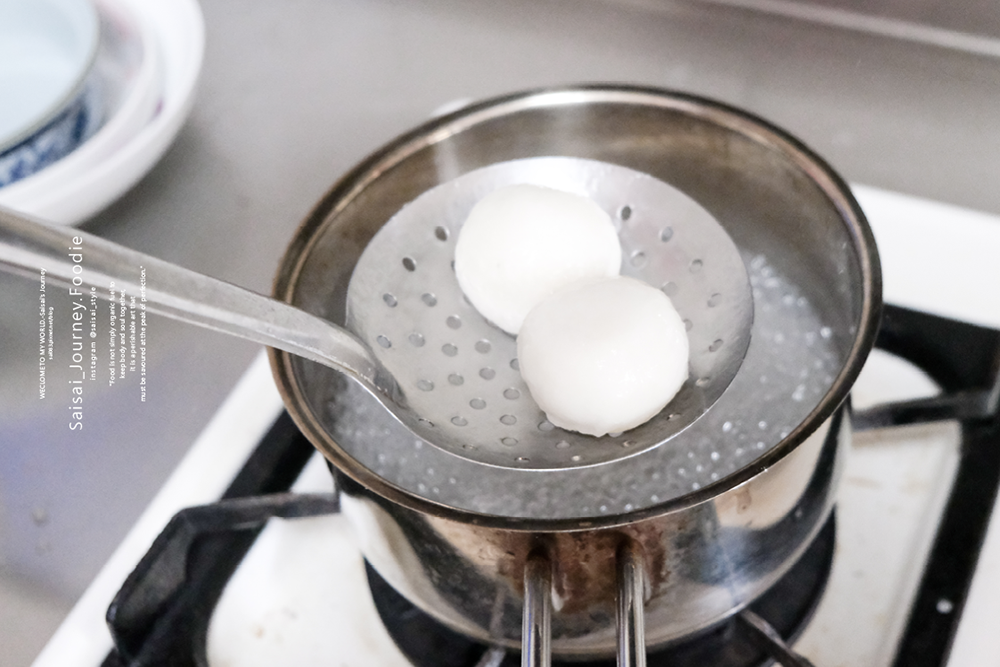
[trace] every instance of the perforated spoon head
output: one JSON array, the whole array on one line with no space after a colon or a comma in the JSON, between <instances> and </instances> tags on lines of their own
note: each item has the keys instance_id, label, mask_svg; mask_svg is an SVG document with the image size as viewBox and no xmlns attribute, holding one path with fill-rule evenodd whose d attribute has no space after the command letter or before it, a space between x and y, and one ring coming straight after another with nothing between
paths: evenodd
<instances>
[{"instance_id":1,"label":"perforated spoon head","mask_svg":"<svg viewBox=\"0 0 1000 667\"><path fill-rule=\"evenodd\" d=\"M541 157L498 163L463 175L425 192L389 220L367 245L352 274L347 296L347 327L371 348L380 365L394 378L398 390L393 411L404 424L430 444L461 457L492 466L535 469L560 469L599 464L639 453L673 439L708 410L730 385L745 357L753 319L753 301L746 269L734 242L709 212L676 188L636 170L597 161L563 157ZM453 272L454 245L461 227L473 205L496 188L521 183L541 185L587 196L604 209L617 227L623 251L622 273L664 290L688 325L691 376L674 399L650 421L625 433L597 438L554 427L534 402L518 371L515 338L488 322L464 297Z\"/></svg>"}]
</instances>

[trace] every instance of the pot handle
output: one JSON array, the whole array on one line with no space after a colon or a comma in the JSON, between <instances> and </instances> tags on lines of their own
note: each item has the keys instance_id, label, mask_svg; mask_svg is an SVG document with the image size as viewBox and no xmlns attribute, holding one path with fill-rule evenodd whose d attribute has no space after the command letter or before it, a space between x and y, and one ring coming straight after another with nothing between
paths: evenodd
<instances>
[{"instance_id":1,"label":"pot handle","mask_svg":"<svg viewBox=\"0 0 1000 667\"><path fill-rule=\"evenodd\" d=\"M524 604L522 622L522 638L521 661L522 667L551 667L551 564L548 559L540 555L531 555L526 563L524 581Z\"/></svg>"},{"instance_id":2,"label":"pot handle","mask_svg":"<svg viewBox=\"0 0 1000 667\"><path fill-rule=\"evenodd\" d=\"M617 663L619 667L646 667L646 652L644 630L644 600L645 584L643 560L641 549L637 543L629 541L620 548L617 558L617 585L618 589L617 610Z\"/></svg>"}]
</instances>

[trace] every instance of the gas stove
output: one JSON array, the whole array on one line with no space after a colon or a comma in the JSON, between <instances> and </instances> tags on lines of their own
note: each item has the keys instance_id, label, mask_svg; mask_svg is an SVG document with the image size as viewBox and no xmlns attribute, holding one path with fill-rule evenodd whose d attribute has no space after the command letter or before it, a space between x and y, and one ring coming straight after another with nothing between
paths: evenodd
<instances>
[{"instance_id":1,"label":"gas stove","mask_svg":"<svg viewBox=\"0 0 1000 667\"><path fill-rule=\"evenodd\" d=\"M1000 284L1000 220L971 211L859 185L853 188L875 231L883 264L887 307L878 346L852 393L856 432L833 518L793 572L805 572L793 584L780 583L731 622L696 639L701 643L650 654L650 664L686 665L711 654L713 664L759 664L769 650L781 665L807 665L780 651L783 643L817 667L844 665L998 665L1000 644L992 625L1000 612L1000 510L994 508L1000 477L1000 374L1000 300L982 287ZM477 666L518 664L516 656L450 635L394 594L364 562L351 528L340 514L328 468L283 413L264 355L260 355L39 657L35 666L157 664L259 665L289 664L380 665L440 664ZM783 633L777 649L741 626L761 618ZM738 661L717 662L722 653ZM104 621L110 605L111 632Z\"/></svg>"}]
</instances>

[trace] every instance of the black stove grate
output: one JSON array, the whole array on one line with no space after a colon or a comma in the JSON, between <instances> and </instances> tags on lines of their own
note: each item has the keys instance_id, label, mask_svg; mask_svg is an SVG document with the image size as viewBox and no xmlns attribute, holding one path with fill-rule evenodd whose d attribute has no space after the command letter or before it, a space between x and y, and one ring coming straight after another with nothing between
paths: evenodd
<instances>
[{"instance_id":1,"label":"black stove grate","mask_svg":"<svg viewBox=\"0 0 1000 667\"><path fill-rule=\"evenodd\" d=\"M983 542L1000 479L1000 332L892 306L886 306L877 346L917 364L943 388L940 397L886 405L855 414L855 428L870 428L949 419L960 419L963 439L958 470L895 660L896 667L939 667L946 662ZM315 450L284 413L259 445L218 504L186 509L176 515L119 591L107 614L116 648L104 660L103 667L177 666L206 666L205 647L208 623L221 592L270 516L307 516L337 511L336 499L329 496L302 496L286 493ZM738 636L738 631L721 626L712 632ZM782 630L794 634L794 627Z\"/></svg>"}]
</instances>

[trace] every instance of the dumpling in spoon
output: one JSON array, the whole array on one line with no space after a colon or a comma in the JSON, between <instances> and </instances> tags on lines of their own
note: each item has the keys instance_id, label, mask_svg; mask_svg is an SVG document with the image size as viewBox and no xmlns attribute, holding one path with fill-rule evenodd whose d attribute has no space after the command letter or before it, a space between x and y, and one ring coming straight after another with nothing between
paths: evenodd
<instances>
[{"instance_id":1,"label":"dumpling in spoon","mask_svg":"<svg viewBox=\"0 0 1000 667\"><path fill-rule=\"evenodd\" d=\"M617 234L609 216L594 202L584 197L550 188L527 184L501 187L477 202L460 231L455 250L455 273L462 291L484 317L509 333L517 334L526 315L541 300L563 287L582 279L618 275L621 263L621 248Z\"/></svg>"},{"instance_id":2,"label":"dumpling in spoon","mask_svg":"<svg viewBox=\"0 0 1000 667\"><path fill-rule=\"evenodd\" d=\"M563 289L539 303L526 317L516 343L521 374L535 401L553 424L565 429L596 436L629 430L649 420L669 403L687 379L689 348L685 324L664 292L626 276L580 282Z\"/></svg>"}]
</instances>

